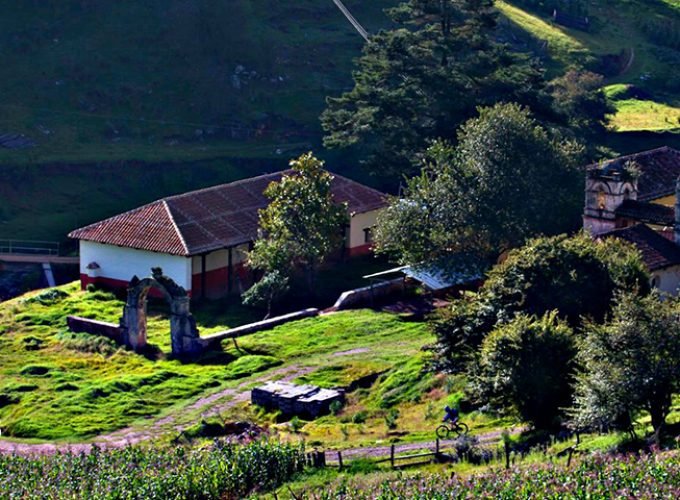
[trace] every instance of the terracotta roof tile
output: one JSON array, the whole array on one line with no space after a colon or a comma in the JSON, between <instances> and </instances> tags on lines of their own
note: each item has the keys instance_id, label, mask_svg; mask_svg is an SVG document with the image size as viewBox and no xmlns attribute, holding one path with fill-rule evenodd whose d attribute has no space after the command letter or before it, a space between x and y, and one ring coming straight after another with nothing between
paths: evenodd
<instances>
[{"instance_id":1,"label":"terracotta roof tile","mask_svg":"<svg viewBox=\"0 0 680 500\"><path fill-rule=\"evenodd\" d=\"M188 254L188 250L181 236L178 232L164 200L160 200L139 208L96 223L81 229L76 230L69 234L70 238L85 239L97 242L180 255Z\"/></svg>"},{"instance_id":2,"label":"terracotta roof tile","mask_svg":"<svg viewBox=\"0 0 680 500\"><path fill-rule=\"evenodd\" d=\"M265 207L268 202L262 191L272 182L278 181L287 170L169 197L71 232L68 237L102 243L185 256L195 255L249 242L256 238L258 226L258 210ZM383 193L341 176L333 174L332 193L337 202L347 202L350 215L371 211L386 206L386 197Z\"/></svg>"},{"instance_id":3,"label":"terracotta roof tile","mask_svg":"<svg viewBox=\"0 0 680 500\"><path fill-rule=\"evenodd\" d=\"M600 237L614 237L623 239L635 245L641 253L644 262L651 271L657 270L680 264L680 247L672 241L666 238L644 224L640 224L626 228L614 230L604 234Z\"/></svg>"},{"instance_id":4,"label":"terracotta roof tile","mask_svg":"<svg viewBox=\"0 0 680 500\"><path fill-rule=\"evenodd\" d=\"M588 170L601 169L605 171L609 170L614 171L620 169L629 161L636 163L640 169L640 176L638 180L638 193L637 200L642 201L649 201L674 194L677 180L680 175L680 152L668 146L620 157L602 163L588 166Z\"/></svg>"},{"instance_id":5,"label":"terracotta roof tile","mask_svg":"<svg viewBox=\"0 0 680 500\"><path fill-rule=\"evenodd\" d=\"M633 219L637 221L665 226L670 226L674 225L675 213L674 208L658 204L638 201L639 200L625 200L615 211L616 215Z\"/></svg>"}]
</instances>

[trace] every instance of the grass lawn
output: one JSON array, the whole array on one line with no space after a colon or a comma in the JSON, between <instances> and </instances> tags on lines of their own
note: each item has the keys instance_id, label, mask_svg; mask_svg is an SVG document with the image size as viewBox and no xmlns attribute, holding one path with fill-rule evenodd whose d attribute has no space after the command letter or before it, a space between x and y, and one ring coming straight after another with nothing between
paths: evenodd
<instances>
[{"instance_id":1,"label":"grass lawn","mask_svg":"<svg viewBox=\"0 0 680 500\"><path fill-rule=\"evenodd\" d=\"M207 354L193 363L168 359L169 335L167 321L160 313L149 320L149 341L163 352L154 360L123 349L102 338L68 332L65 326L65 316L72 314L116 322L121 313L122 302L103 292L82 292L73 284L59 288L52 296L39 292L0 304L0 420L4 437L76 440L115 430L133 424L142 428L150 422L149 417L163 413L176 412L198 395L244 384L254 384L275 367L309 373L313 378L316 370L329 365L353 366L360 374L396 370L420 352L420 348L433 339L422 323L404 322L397 316L369 311L351 311L295 322L241 339L239 351L230 343L225 343L223 351ZM211 311L198 309L196 316L202 334L224 329L244 318L242 310ZM181 416L189 421L199 416L187 412ZM348 350L356 350L363 355L343 354Z\"/></svg>"},{"instance_id":2,"label":"grass lawn","mask_svg":"<svg viewBox=\"0 0 680 500\"><path fill-rule=\"evenodd\" d=\"M563 67L583 61L588 55L589 51L585 44L581 41L577 37L572 31L554 24L533 13L529 12L502 0L498 0L494 3L504 17L536 38L546 42L549 54Z\"/></svg>"}]
</instances>

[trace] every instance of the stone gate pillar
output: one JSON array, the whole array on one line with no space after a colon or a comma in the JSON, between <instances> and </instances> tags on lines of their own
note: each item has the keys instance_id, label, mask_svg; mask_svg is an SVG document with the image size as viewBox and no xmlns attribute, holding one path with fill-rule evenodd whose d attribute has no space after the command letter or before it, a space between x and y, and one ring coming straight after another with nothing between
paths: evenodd
<instances>
[{"instance_id":1,"label":"stone gate pillar","mask_svg":"<svg viewBox=\"0 0 680 500\"><path fill-rule=\"evenodd\" d=\"M128 291L127 300L123 311L123 315L120 322L123 344L137 352L141 351L147 346L146 315L147 303L146 294L135 293L135 289L131 288Z\"/></svg>"},{"instance_id":2,"label":"stone gate pillar","mask_svg":"<svg viewBox=\"0 0 680 500\"><path fill-rule=\"evenodd\" d=\"M173 297L171 303L171 316L170 320L171 328L171 335L172 353L176 356L182 356L200 353L204 348L203 342L201 341L194 317L190 312L190 299L187 295L182 297Z\"/></svg>"}]
</instances>

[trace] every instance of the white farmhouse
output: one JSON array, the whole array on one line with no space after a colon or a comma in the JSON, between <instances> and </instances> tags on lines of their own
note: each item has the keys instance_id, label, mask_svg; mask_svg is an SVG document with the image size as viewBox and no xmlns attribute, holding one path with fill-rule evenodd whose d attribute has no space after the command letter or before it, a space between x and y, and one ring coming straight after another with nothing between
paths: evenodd
<instances>
[{"instance_id":1,"label":"white farmhouse","mask_svg":"<svg viewBox=\"0 0 680 500\"><path fill-rule=\"evenodd\" d=\"M269 201L262 193L268 185L291 171L287 170L160 199L149 204L76 230L70 233L68 237L80 240L80 275L82 288L92 283L113 288L125 288L134 275L141 277L148 275L152 267L161 267L164 274L184 288L194 297L216 298L243 290L252 280L245 266L245 253L257 237L258 223L258 210L265 207ZM375 225L378 213L386 204L385 194L334 173L331 192L338 203L347 202L350 224L345 230L345 251L350 257L371 252L371 228Z\"/></svg>"}]
</instances>

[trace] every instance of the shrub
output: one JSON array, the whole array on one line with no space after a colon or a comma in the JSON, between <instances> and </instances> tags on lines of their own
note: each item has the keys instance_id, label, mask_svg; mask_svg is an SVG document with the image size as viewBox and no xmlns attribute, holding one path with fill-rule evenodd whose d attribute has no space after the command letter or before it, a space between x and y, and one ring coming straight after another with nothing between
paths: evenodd
<instances>
[{"instance_id":1,"label":"shrub","mask_svg":"<svg viewBox=\"0 0 680 500\"><path fill-rule=\"evenodd\" d=\"M52 288L41 292L31 297L22 300L23 303L27 304L38 303L44 305L50 305L63 299L70 295L66 292L57 288Z\"/></svg>"},{"instance_id":2,"label":"shrub","mask_svg":"<svg viewBox=\"0 0 680 500\"><path fill-rule=\"evenodd\" d=\"M9 405L18 403L20 400L20 398L16 396L10 394L4 393L0 393L0 408L2 408Z\"/></svg>"},{"instance_id":3,"label":"shrub","mask_svg":"<svg viewBox=\"0 0 680 500\"><path fill-rule=\"evenodd\" d=\"M515 410L524 420L544 429L555 425L562 409L570 405L572 398L571 384L574 377L572 366L576 353L572 330L565 323L557 319L554 311L539 319L522 315L507 324L499 327L486 337L482 345L479 363L471 368L471 392L483 403L489 402L498 408Z\"/></svg>"},{"instance_id":4,"label":"shrub","mask_svg":"<svg viewBox=\"0 0 680 500\"><path fill-rule=\"evenodd\" d=\"M338 401L333 401L330 405L329 409L330 409L331 414L335 416L336 415L340 412L343 406L342 402Z\"/></svg>"},{"instance_id":5,"label":"shrub","mask_svg":"<svg viewBox=\"0 0 680 500\"><path fill-rule=\"evenodd\" d=\"M385 424L388 430L393 430L397 428L397 420L400 415L400 411L395 408L391 408L384 416Z\"/></svg>"},{"instance_id":6,"label":"shrub","mask_svg":"<svg viewBox=\"0 0 680 500\"><path fill-rule=\"evenodd\" d=\"M38 365L25 365L20 371L21 375L41 376L45 376L50 372L51 368L46 366Z\"/></svg>"},{"instance_id":7,"label":"shrub","mask_svg":"<svg viewBox=\"0 0 680 500\"><path fill-rule=\"evenodd\" d=\"M353 415L351 420L353 424L362 424L366 422L368 414L365 410L361 410Z\"/></svg>"},{"instance_id":8,"label":"shrub","mask_svg":"<svg viewBox=\"0 0 680 500\"><path fill-rule=\"evenodd\" d=\"M295 433L299 433L302 428L304 427L305 423L297 416L293 416L291 420L290 421L290 426L293 432Z\"/></svg>"}]
</instances>

